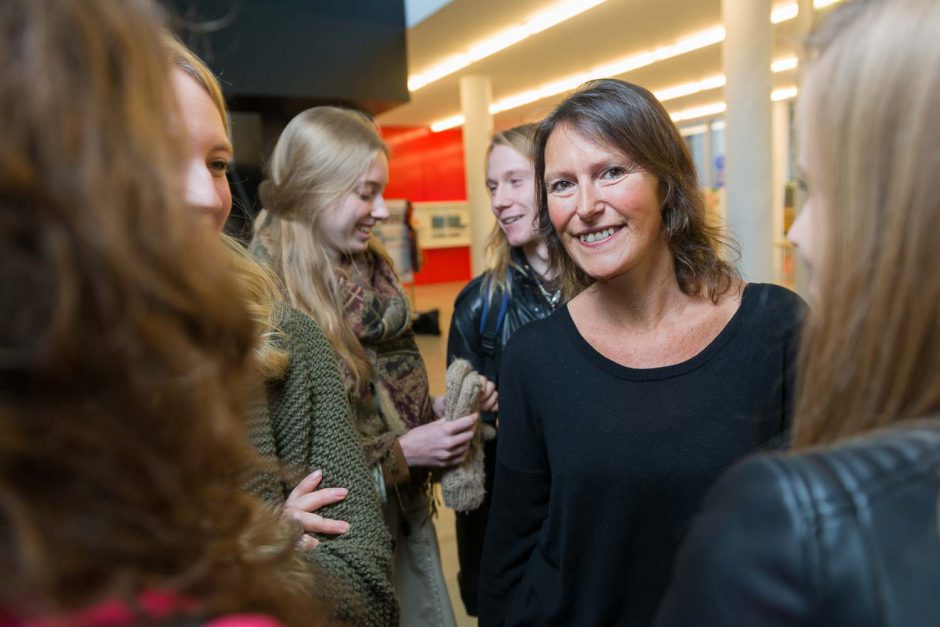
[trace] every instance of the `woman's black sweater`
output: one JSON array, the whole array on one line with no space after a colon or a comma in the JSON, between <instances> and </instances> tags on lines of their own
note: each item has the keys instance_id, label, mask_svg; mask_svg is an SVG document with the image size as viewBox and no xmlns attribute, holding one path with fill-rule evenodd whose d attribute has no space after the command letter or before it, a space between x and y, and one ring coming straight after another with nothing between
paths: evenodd
<instances>
[{"instance_id":1,"label":"woman's black sweater","mask_svg":"<svg viewBox=\"0 0 940 627\"><path fill-rule=\"evenodd\" d=\"M649 625L668 583L674 555L705 492L723 470L748 453L782 441L792 410L793 373L798 327L806 305L796 294L774 285L752 284L745 289L739 309L718 336L702 352L680 364L647 370L624 367L602 356L579 334L566 306L547 319L526 325L513 336L503 356L500 378L500 427L495 488L480 578L479 614L481 625Z\"/></svg>"}]
</instances>

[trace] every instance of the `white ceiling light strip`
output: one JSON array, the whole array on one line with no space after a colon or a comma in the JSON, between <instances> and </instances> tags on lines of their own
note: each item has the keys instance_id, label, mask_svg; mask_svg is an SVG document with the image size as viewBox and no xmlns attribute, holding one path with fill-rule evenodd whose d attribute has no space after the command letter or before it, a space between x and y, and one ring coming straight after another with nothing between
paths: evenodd
<instances>
[{"instance_id":1,"label":"white ceiling light strip","mask_svg":"<svg viewBox=\"0 0 940 627\"><path fill-rule=\"evenodd\" d=\"M688 109L675 113L671 114L672 121L677 123L683 121L723 114L726 110L726 103L722 102L717 102Z\"/></svg>"},{"instance_id":2,"label":"white ceiling light strip","mask_svg":"<svg viewBox=\"0 0 940 627\"><path fill-rule=\"evenodd\" d=\"M562 93L571 91L583 83L594 78L621 75L653 64L659 61L671 58L721 42L725 36L724 27L717 27L684 38L672 44L626 57L556 81L498 100L491 105L490 112L494 114L515 108Z\"/></svg>"},{"instance_id":3,"label":"white ceiling light strip","mask_svg":"<svg viewBox=\"0 0 940 627\"><path fill-rule=\"evenodd\" d=\"M775 102L791 99L796 97L798 93L798 88L794 86L782 88L773 91L770 98Z\"/></svg>"},{"instance_id":4,"label":"white ceiling light strip","mask_svg":"<svg viewBox=\"0 0 940 627\"><path fill-rule=\"evenodd\" d=\"M688 36L670 45L632 55L610 63L593 68L588 71L569 76L538 87L503 98L490 105L490 113L495 114L573 90L586 81L600 77L620 75L721 42L725 39L725 30L723 26L717 26ZM795 18L798 14L798 2L788 2L774 8L771 15L771 21L776 24ZM464 123L464 116L457 114L434 122L429 126L434 133L460 126ZM797 67L798 62L796 56L775 60L771 68L773 72L783 72ZM837 3L843 0L814 0L814 9L820 9ZM716 76L704 80L718 80ZM682 95L688 95L698 92L693 91Z\"/></svg>"},{"instance_id":5,"label":"white ceiling light strip","mask_svg":"<svg viewBox=\"0 0 940 627\"><path fill-rule=\"evenodd\" d=\"M778 73L794 69L798 67L798 58L794 56L775 59L771 66L772 73Z\"/></svg>"},{"instance_id":6,"label":"white ceiling light strip","mask_svg":"<svg viewBox=\"0 0 940 627\"><path fill-rule=\"evenodd\" d=\"M408 90L412 92L503 50L532 36L559 24L601 4L607 0L566 0L532 16L523 23L501 31L495 35L475 44L467 50L450 57L422 72L409 76L408 81Z\"/></svg>"},{"instance_id":7,"label":"white ceiling light strip","mask_svg":"<svg viewBox=\"0 0 940 627\"><path fill-rule=\"evenodd\" d=\"M701 80L677 85L659 90L653 93L659 101L664 102L678 98L696 94L705 91L721 88L727 83L724 75L716 75ZM438 132L459 126L464 123L464 117L459 114L434 122L430 127L433 132ZM794 69L798 63L796 57L788 57L775 60L772 64L771 68L774 73L778 73ZM489 107L492 115L506 109L497 110L497 102ZM589 79L585 79L573 85L566 91L572 90Z\"/></svg>"},{"instance_id":8,"label":"white ceiling light strip","mask_svg":"<svg viewBox=\"0 0 940 627\"><path fill-rule=\"evenodd\" d=\"M725 75L717 75L699 81L682 84L654 92L657 99L663 102L713 89L717 89L725 86L726 80Z\"/></svg>"},{"instance_id":9,"label":"white ceiling light strip","mask_svg":"<svg viewBox=\"0 0 940 627\"><path fill-rule=\"evenodd\" d=\"M671 114L672 120L677 123L685 121L714 116L724 113L727 107L726 102L716 102L705 105L688 109ZM798 87L788 87L774 90L771 95L771 100L776 102L791 99L797 96L798 92ZM718 128L717 123L712 125L713 130ZM723 122L720 128L724 128Z\"/></svg>"}]
</instances>

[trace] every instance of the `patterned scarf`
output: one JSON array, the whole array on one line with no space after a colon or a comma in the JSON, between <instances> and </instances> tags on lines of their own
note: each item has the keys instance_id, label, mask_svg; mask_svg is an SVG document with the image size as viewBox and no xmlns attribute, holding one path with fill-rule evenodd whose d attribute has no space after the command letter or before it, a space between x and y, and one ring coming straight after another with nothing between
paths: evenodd
<instances>
[{"instance_id":1,"label":"patterned scarf","mask_svg":"<svg viewBox=\"0 0 940 627\"><path fill-rule=\"evenodd\" d=\"M340 264L339 284L344 298L344 319L362 344L373 370L371 381L362 381L357 398L352 399L355 409L357 426L364 439L364 449L370 466L384 458L395 439L410 429L434 420L426 370L411 329L410 308L399 281L387 260L378 253L370 250L365 253L346 258ZM351 374L343 367L348 386L352 384Z\"/></svg>"}]
</instances>

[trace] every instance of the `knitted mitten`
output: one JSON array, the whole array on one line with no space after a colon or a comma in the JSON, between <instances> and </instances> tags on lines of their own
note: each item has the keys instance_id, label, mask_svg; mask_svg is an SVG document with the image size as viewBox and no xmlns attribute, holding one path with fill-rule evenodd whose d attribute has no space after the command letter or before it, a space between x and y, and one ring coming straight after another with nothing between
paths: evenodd
<instances>
[{"instance_id":1,"label":"knitted mitten","mask_svg":"<svg viewBox=\"0 0 940 627\"><path fill-rule=\"evenodd\" d=\"M447 470L443 473L441 481L443 500L448 507L461 512L474 510L483 503L484 494L483 448L481 442L481 430L477 429L464 462L459 466ZM445 420L451 421L478 411L481 386L481 378L467 361L459 359L453 362L447 370L446 379Z\"/></svg>"}]
</instances>

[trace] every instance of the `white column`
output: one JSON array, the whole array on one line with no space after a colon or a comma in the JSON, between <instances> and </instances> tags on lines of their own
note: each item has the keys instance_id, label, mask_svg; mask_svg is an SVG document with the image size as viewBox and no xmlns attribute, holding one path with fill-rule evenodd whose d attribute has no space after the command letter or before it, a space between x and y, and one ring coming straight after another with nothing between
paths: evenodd
<instances>
[{"instance_id":1,"label":"white column","mask_svg":"<svg viewBox=\"0 0 940 627\"><path fill-rule=\"evenodd\" d=\"M708 118L705 122L704 147L705 159L704 172L699 173L703 188L710 190L713 186L713 167L714 159L712 143L712 119Z\"/></svg>"},{"instance_id":2,"label":"white column","mask_svg":"<svg viewBox=\"0 0 940 627\"><path fill-rule=\"evenodd\" d=\"M460 79L460 94L462 113L465 119L463 130L463 141L466 185L470 216L472 273L475 277L486 268L485 251L487 237L495 222L488 193L485 186L485 156L493 131L493 121L489 109L492 99L491 81L489 77L481 76L465 76Z\"/></svg>"},{"instance_id":3,"label":"white column","mask_svg":"<svg viewBox=\"0 0 940 627\"><path fill-rule=\"evenodd\" d=\"M772 108L772 160L773 166L772 189L772 226L774 279L779 280L782 276L783 270L782 266L783 248L776 243L784 241L784 215L785 187L789 177L789 159L790 141L789 106L790 102L787 100L773 103Z\"/></svg>"},{"instance_id":4,"label":"white column","mask_svg":"<svg viewBox=\"0 0 940 627\"><path fill-rule=\"evenodd\" d=\"M771 100L772 76L771 72L773 32L770 20L771 0L722 0L722 15L726 33L722 52L724 71L727 79L725 94L727 104L725 137L726 157L726 218L728 227L741 247L740 270L746 281L773 281Z\"/></svg>"},{"instance_id":5,"label":"white column","mask_svg":"<svg viewBox=\"0 0 940 627\"><path fill-rule=\"evenodd\" d=\"M809 33L812 27L815 11L813 0L798 0L799 11L797 20L798 26L798 35L801 40Z\"/></svg>"},{"instance_id":6,"label":"white column","mask_svg":"<svg viewBox=\"0 0 940 627\"><path fill-rule=\"evenodd\" d=\"M813 4L813 0L799 0L798 29L798 41L804 39L809 33L812 27L815 10ZM809 299L809 272L800 255L796 254L797 259L795 276L796 290L805 298ZM802 190L797 186L795 190L795 217L801 210L805 199ZM797 149L802 138L796 136ZM801 62L800 73L802 75L804 65Z\"/></svg>"}]
</instances>

